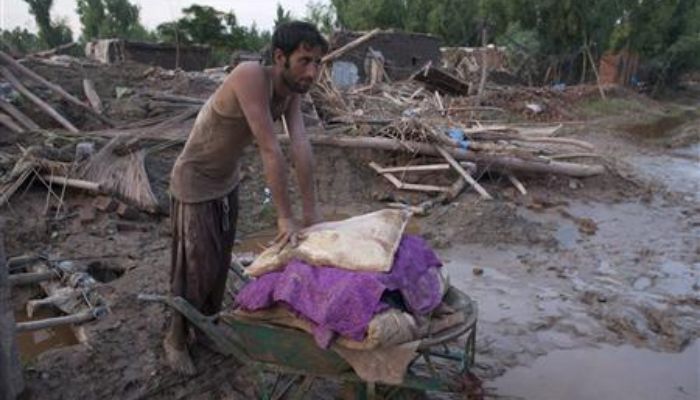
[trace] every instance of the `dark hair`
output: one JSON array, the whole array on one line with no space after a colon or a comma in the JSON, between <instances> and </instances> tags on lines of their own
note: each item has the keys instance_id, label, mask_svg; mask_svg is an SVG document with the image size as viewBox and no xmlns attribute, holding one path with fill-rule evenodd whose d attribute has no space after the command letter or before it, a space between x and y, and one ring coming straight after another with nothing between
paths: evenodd
<instances>
[{"instance_id":1,"label":"dark hair","mask_svg":"<svg viewBox=\"0 0 700 400\"><path fill-rule=\"evenodd\" d=\"M313 24L307 22L297 21L293 21L280 24L276 28L272 37L272 51L278 48L283 52L286 57L292 53L303 43L312 47L320 47L325 54L328 50L328 43Z\"/></svg>"}]
</instances>

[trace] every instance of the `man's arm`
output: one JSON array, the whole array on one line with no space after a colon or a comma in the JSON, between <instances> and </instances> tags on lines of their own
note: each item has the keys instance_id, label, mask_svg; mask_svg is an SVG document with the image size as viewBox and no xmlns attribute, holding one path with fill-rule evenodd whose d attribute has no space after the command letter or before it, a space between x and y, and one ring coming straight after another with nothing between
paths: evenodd
<instances>
[{"instance_id":1,"label":"man's arm","mask_svg":"<svg viewBox=\"0 0 700 400\"><path fill-rule=\"evenodd\" d=\"M322 221L317 207L313 173L314 167L314 163L312 149L310 143L306 134L301 111L301 96L295 95L285 114L285 118L289 132L291 145L291 157L294 165L302 199L303 215L303 222L304 226L309 226Z\"/></svg>"},{"instance_id":2,"label":"man's arm","mask_svg":"<svg viewBox=\"0 0 700 400\"><path fill-rule=\"evenodd\" d=\"M270 92L267 80L263 68L256 64L240 65L233 73L232 84L241 108L256 140L262 159L267 184L270 188L277 213L279 234L275 240L283 246L289 241L295 242L298 229L294 223L289 198L287 183L286 163L274 132L268 97Z\"/></svg>"}]
</instances>

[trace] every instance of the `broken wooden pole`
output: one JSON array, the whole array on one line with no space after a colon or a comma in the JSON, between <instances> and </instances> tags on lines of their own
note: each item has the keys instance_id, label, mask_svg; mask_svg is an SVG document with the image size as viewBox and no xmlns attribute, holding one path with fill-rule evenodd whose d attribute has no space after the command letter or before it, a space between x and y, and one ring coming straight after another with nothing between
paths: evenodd
<instances>
[{"instance_id":1,"label":"broken wooden pole","mask_svg":"<svg viewBox=\"0 0 700 400\"><path fill-rule=\"evenodd\" d=\"M101 184L89 181L69 178L60 176L48 175L43 175L42 178L48 183L61 185L78 189L80 189L95 193L101 193L102 191Z\"/></svg>"},{"instance_id":2,"label":"broken wooden pole","mask_svg":"<svg viewBox=\"0 0 700 400\"><path fill-rule=\"evenodd\" d=\"M9 277L9 281L11 286L17 286L34 284L42 282L56 278L60 278L60 275L56 271L50 270L49 271L35 272L21 273L11 274Z\"/></svg>"},{"instance_id":3,"label":"broken wooden pole","mask_svg":"<svg viewBox=\"0 0 700 400\"><path fill-rule=\"evenodd\" d=\"M493 199L493 197L473 178L468 174L454 157L442 146L438 144L434 144L436 149L448 162L464 179L468 183L485 199Z\"/></svg>"},{"instance_id":4,"label":"broken wooden pole","mask_svg":"<svg viewBox=\"0 0 700 400\"><path fill-rule=\"evenodd\" d=\"M522 183L512 174L507 174L507 176L510 181L519 192L523 195L527 195L527 191Z\"/></svg>"},{"instance_id":5,"label":"broken wooden pole","mask_svg":"<svg viewBox=\"0 0 700 400\"><path fill-rule=\"evenodd\" d=\"M33 321L17 323L16 328L17 332L33 331L38 330L56 327L58 326L78 324L93 320L97 318L107 311L105 307L97 307L97 308L86 310L78 313L60 317L49 318L36 321Z\"/></svg>"},{"instance_id":6,"label":"broken wooden pole","mask_svg":"<svg viewBox=\"0 0 700 400\"><path fill-rule=\"evenodd\" d=\"M12 57L4 52L0 51L0 60L4 62L29 78L43 85L59 95L71 103L87 111L89 115L92 115L104 123L111 127L116 126L113 122L104 116L97 113L89 106L72 95L56 84L50 82L30 69L20 64Z\"/></svg>"},{"instance_id":7,"label":"broken wooden pole","mask_svg":"<svg viewBox=\"0 0 700 400\"><path fill-rule=\"evenodd\" d=\"M432 185L414 184L402 182L391 173L381 172L382 167L374 162L370 162L369 166L384 177L398 189L403 190L407 190L429 192L445 192L449 191L449 187L436 186Z\"/></svg>"},{"instance_id":8,"label":"broken wooden pole","mask_svg":"<svg viewBox=\"0 0 700 400\"><path fill-rule=\"evenodd\" d=\"M0 113L0 123L12 131L16 133L20 133L20 134L25 132L24 128L20 126L8 115L1 112Z\"/></svg>"},{"instance_id":9,"label":"broken wooden pole","mask_svg":"<svg viewBox=\"0 0 700 400\"><path fill-rule=\"evenodd\" d=\"M0 73L8 80L11 85L40 108L47 113L68 130L74 133L78 133L79 130L48 104L30 91L5 67L0 67Z\"/></svg>"},{"instance_id":10,"label":"broken wooden pole","mask_svg":"<svg viewBox=\"0 0 700 400\"><path fill-rule=\"evenodd\" d=\"M321 61L322 64L332 61L337 58L349 51L364 43L373 37L381 31L379 28L377 28L352 41L337 49L324 56Z\"/></svg>"},{"instance_id":11,"label":"broken wooden pole","mask_svg":"<svg viewBox=\"0 0 700 400\"><path fill-rule=\"evenodd\" d=\"M37 124L18 109L8 102L1 98L0 99L0 108L5 112L10 115L16 120L25 128L28 130L33 131L41 129L39 125Z\"/></svg>"},{"instance_id":12,"label":"broken wooden pole","mask_svg":"<svg viewBox=\"0 0 700 400\"><path fill-rule=\"evenodd\" d=\"M9 273L4 251L4 243L2 222L0 220L0 399L14 400L24 391L24 383L22 375L22 369L16 344L15 333L16 329L11 298L11 286L8 280Z\"/></svg>"},{"instance_id":13,"label":"broken wooden pole","mask_svg":"<svg viewBox=\"0 0 700 400\"><path fill-rule=\"evenodd\" d=\"M517 171L528 173L547 173L563 175L574 177L587 177L599 175L605 172L605 167L601 165L592 165L553 161L542 158L534 159L522 159L511 155L480 153L459 148L447 148L448 152L457 160L474 162L500 172ZM431 144L377 137L364 137L360 138L351 136L337 135L309 134L308 137L311 143L315 145L371 149L389 151L400 151L432 156L440 156L440 154ZM279 143L289 143L289 138L284 135L278 135Z\"/></svg>"}]
</instances>

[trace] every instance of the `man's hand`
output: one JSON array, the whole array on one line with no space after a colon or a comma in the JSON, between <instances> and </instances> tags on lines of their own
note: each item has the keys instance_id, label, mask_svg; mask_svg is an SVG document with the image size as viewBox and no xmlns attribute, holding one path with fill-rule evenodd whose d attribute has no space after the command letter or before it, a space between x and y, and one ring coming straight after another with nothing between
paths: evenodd
<instances>
[{"instance_id":1,"label":"man's hand","mask_svg":"<svg viewBox=\"0 0 700 400\"><path fill-rule=\"evenodd\" d=\"M303 237L299 232L299 228L292 218L280 218L278 221L278 234L272 242L272 247L276 247L277 252L281 252L288 244L295 248Z\"/></svg>"}]
</instances>

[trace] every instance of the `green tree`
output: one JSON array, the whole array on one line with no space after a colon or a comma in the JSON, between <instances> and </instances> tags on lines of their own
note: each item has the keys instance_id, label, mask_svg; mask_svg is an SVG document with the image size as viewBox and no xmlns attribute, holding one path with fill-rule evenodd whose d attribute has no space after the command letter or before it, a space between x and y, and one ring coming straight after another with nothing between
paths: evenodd
<instances>
[{"instance_id":1,"label":"green tree","mask_svg":"<svg viewBox=\"0 0 700 400\"><path fill-rule=\"evenodd\" d=\"M285 11L281 4L277 2L276 16L274 21L274 25L276 28L279 24L292 21L292 17L290 11Z\"/></svg>"},{"instance_id":2,"label":"green tree","mask_svg":"<svg viewBox=\"0 0 700 400\"><path fill-rule=\"evenodd\" d=\"M91 39L101 37L101 29L105 22L105 10L103 0L77 0L77 10L82 27L82 33L81 38L83 41L87 41Z\"/></svg>"},{"instance_id":3,"label":"green tree","mask_svg":"<svg viewBox=\"0 0 700 400\"><path fill-rule=\"evenodd\" d=\"M39 32L39 38L47 47L52 48L68 42L72 41L72 33L66 22L57 22L51 21L50 15L50 11L53 4L53 0L23 0L28 4L30 13L34 16Z\"/></svg>"},{"instance_id":4,"label":"green tree","mask_svg":"<svg viewBox=\"0 0 700 400\"><path fill-rule=\"evenodd\" d=\"M35 34L30 32L25 28L16 27L12 31L6 30L0 30L0 49L14 55L19 56L38 51L45 48L45 46L40 38Z\"/></svg>"},{"instance_id":5,"label":"green tree","mask_svg":"<svg viewBox=\"0 0 700 400\"><path fill-rule=\"evenodd\" d=\"M82 26L82 40L86 41L99 38L121 38L139 40L147 39L151 36L144 27L140 24L140 10L138 6L129 2L129 0L78 0L77 5L77 10Z\"/></svg>"},{"instance_id":6,"label":"green tree","mask_svg":"<svg viewBox=\"0 0 700 400\"><path fill-rule=\"evenodd\" d=\"M306 13L305 20L316 25L321 32L326 35L330 35L333 31L337 23L337 15L335 9L332 4L323 3L319 1L311 1L306 4Z\"/></svg>"}]
</instances>

